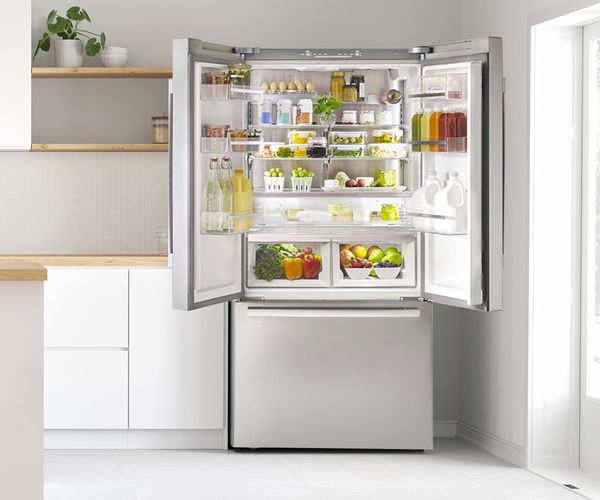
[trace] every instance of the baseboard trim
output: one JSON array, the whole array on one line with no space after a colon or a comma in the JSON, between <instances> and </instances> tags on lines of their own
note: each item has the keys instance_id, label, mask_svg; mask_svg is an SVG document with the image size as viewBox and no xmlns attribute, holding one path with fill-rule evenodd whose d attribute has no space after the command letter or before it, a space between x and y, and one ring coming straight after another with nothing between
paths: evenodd
<instances>
[{"instance_id":1,"label":"baseboard trim","mask_svg":"<svg viewBox=\"0 0 600 500\"><path fill-rule=\"evenodd\" d=\"M44 430L44 449L190 449L219 450L223 449L223 430L217 430Z\"/></svg>"},{"instance_id":2,"label":"baseboard trim","mask_svg":"<svg viewBox=\"0 0 600 500\"><path fill-rule=\"evenodd\" d=\"M455 437L457 433L457 420L445 420L443 421L433 421L433 437Z\"/></svg>"},{"instance_id":3,"label":"baseboard trim","mask_svg":"<svg viewBox=\"0 0 600 500\"><path fill-rule=\"evenodd\" d=\"M526 462L526 453L524 448L507 441L503 439L488 433L474 426L458 421L456 436L464 439L472 443L490 453L512 464L520 467L524 467Z\"/></svg>"}]
</instances>

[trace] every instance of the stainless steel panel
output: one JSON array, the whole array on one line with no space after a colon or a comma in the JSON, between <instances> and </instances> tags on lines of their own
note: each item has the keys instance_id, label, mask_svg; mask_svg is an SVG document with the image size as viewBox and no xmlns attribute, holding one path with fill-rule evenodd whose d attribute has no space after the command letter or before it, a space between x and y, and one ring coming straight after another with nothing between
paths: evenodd
<instances>
[{"instance_id":1,"label":"stainless steel panel","mask_svg":"<svg viewBox=\"0 0 600 500\"><path fill-rule=\"evenodd\" d=\"M347 308L331 303L309 308L303 303L235 303L232 308L230 410L230 444L234 447L346 448L367 449L432 449L432 333L430 304L407 300L403 305L386 303L372 308L358 302Z\"/></svg>"}]
</instances>

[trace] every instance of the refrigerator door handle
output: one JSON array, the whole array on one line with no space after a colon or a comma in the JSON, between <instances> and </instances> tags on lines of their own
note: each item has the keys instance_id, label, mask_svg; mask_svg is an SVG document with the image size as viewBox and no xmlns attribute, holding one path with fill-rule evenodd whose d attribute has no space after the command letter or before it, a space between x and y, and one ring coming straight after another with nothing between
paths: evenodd
<instances>
[{"instance_id":1,"label":"refrigerator door handle","mask_svg":"<svg viewBox=\"0 0 600 500\"><path fill-rule=\"evenodd\" d=\"M388 309L347 309L343 308L335 309L326 309L264 308L255 308L249 307L246 314L250 317L261 318L420 318L420 309L416 308Z\"/></svg>"}]
</instances>

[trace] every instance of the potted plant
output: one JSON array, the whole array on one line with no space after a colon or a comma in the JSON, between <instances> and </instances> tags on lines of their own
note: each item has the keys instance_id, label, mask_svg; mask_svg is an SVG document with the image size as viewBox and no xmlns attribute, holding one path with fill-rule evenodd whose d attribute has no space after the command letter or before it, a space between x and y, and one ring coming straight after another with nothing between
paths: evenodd
<instances>
[{"instance_id":1,"label":"potted plant","mask_svg":"<svg viewBox=\"0 0 600 500\"><path fill-rule=\"evenodd\" d=\"M91 22L89 15L82 7L74 6L66 10L66 17L58 15L56 10L52 10L47 17L47 27L48 31L44 33L38 42L33 57L34 59L40 50L46 52L50 50L52 34L56 36L54 44L56 67L82 67L84 49L86 54L92 57L98 54L105 44L106 35L102 32L98 34L81 28L79 24L83 21ZM81 37L87 39L84 47L83 43Z\"/></svg>"},{"instance_id":2,"label":"potted plant","mask_svg":"<svg viewBox=\"0 0 600 500\"><path fill-rule=\"evenodd\" d=\"M341 103L335 98L331 96L325 95L321 95L317 101L317 104L314 111L315 113L319 114L321 124L324 125L330 126L334 124L336 120L336 117L334 113L335 110L341 108Z\"/></svg>"}]
</instances>

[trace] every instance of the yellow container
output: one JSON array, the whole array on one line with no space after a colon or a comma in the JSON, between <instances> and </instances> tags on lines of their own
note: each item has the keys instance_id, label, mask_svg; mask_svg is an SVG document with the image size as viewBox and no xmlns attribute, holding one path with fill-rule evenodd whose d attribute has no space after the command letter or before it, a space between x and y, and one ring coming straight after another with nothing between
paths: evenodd
<instances>
[{"instance_id":1,"label":"yellow container","mask_svg":"<svg viewBox=\"0 0 600 500\"><path fill-rule=\"evenodd\" d=\"M234 206L233 209L234 217L240 215L253 215L253 194L251 181L243 175L243 170L239 169L235 169L231 180L233 189ZM234 225L235 231L249 231L253 224L253 217L245 217L243 218L235 219L235 223Z\"/></svg>"}]
</instances>

